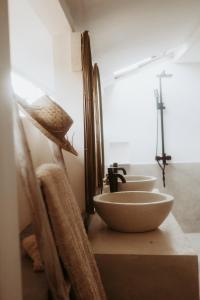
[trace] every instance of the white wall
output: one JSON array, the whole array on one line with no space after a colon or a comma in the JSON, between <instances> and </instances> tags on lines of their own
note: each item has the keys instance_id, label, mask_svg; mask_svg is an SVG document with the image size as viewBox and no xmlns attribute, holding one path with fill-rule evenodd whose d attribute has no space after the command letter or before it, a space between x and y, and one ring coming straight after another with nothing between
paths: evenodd
<instances>
[{"instance_id":1,"label":"white wall","mask_svg":"<svg viewBox=\"0 0 200 300\"><path fill-rule=\"evenodd\" d=\"M11 58L12 68L41 87L46 92L54 92L54 75L53 56L52 39L51 35L39 17L30 5L29 0L9 0L10 39L11 45Z\"/></svg>"},{"instance_id":2,"label":"white wall","mask_svg":"<svg viewBox=\"0 0 200 300\"><path fill-rule=\"evenodd\" d=\"M77 201L82 213L85 209L84 194L84 143L83 120L82 90L82 76L80 72L71 72L70 59L71 50L70 49L70 32L66 32L59 35L55 35L53 38L54 64L55 84L55 91L53 96L56 100L69 114L72 118L74 122L68 133L68 137L71 142L73 135L73 144L79 155L77 157L63 150L66 166L68 171L69 179ZM25 121L27 132L27 134L32 151L32 155L36 166L40 165L41 163L50 162L52 158L47 139L36 129L29 123ZM41 146L43 150L41 153Z\"/></svg>"},{"instance_id":3,"label":"white wall","mask_svg":"<svg viewBox=\"0 0 200 300\"><path fill-rule=\"evenodd\" d=\"M200 103L199 99L200 93L200 87L199 83L200 73L200 64L176 64L168 62L162 62L147 67L122 79L115 80L114 84L106 88L104 92L104 118L106 153L107 163L112 162L112 156L116 159L116 151L110 149L110 142L126 142L130 145L118 155L118 161L122 160L128 161L132 164L141 163L151 163L155 162L156 129L156 104L154 96L154 89L158 87L158 80L155 75L165 69L169 73L173 74L172 78L163 80L163 95L166 108L164 114L166 142L166 153L172 155L173 162L200 162L200 140L199 136L200 120L199 114L200 110Z\"/></svg>"},{"instance_id":4,"label":"white wall","mask_svg":"<svg viewBox=\"0 0 200 300\"><path fill-rule=\"evenodd\" d=\"M71 32L66 32L60 35L54 36L53 44L54 48L54 65L55 83L56 97L62 105L65 110L69 113L72 118L74 122L72 126L68 135L70 141L73 135L73 140L74 146L78 153L78 158L64 151L64 154L66 165L69 171L69 177L73 190L82 212L84 212L85 208L84 195L84 147L83 114L83 102L82 79L82 72L71 72Z\"/></svg>"},{"instance_id":5,"label":"white wall","mask_svg":"<svg viewBox=\"0 0 200 300\"><path fill-rule=\"evenodd\" d=\"M10 68L8 22L7 1L2 0L0 3L0 78L0 135L1 139L0 146L0 300L22 300L20 263L18 228L18 211L17 202L16 181L13 138L12 106L10 79Z\"/></svg>"},{"instance_id":6,"label":"white wall","mask_svg":"<svg viewBox=\"0 0 200 300\"><path fill-rule=\"evenodd\" d=\"M11 39L12 61L12 68L17 71L31 81L58 102L68 113L72 118L74 123L68 133L69 141L74 133L74 146L77 150L80 156L76 157L64 151L65 160L68 170L71 185L82 212L85 210L84 195L84 163L83 116L82 93L82 76L81 72L71 72L71 35L72 31L61 7L58 0L46 0L42 1L36 0L12 0L10 3L10 27ZM51 162L52 158L47 139L27 120L24 120L26 131L30 146L35 167L42 163ZM29 210L29 206L23 194L23 189L20 189L20 195L19 199L20 207L20 229L23 229L31 220Z\"/></svg>"}]
</instances>

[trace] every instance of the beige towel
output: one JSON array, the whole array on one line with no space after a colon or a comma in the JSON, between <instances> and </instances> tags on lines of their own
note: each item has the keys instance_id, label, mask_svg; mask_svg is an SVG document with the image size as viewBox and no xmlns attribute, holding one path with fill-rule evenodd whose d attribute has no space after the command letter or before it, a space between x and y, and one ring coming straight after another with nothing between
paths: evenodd
<instances>
[{"instance_id":1,"label":"beige towel","mask_svg":"<svg viewBox=\"0 0 200 300\"><path fill-rule=\"evenodd\" d=\"M67 178L63 170L58 166L54 164L46 164L39 167L37 171L37 176L40 181L43 194L55 239L62 262L67 271L75 293L78 300L102 300L106 299L105 293L101 281L94 257L92 253L82 220L79 208L75 199Z\"/></svg>"},{"instance_id":2,"label":"beige towel","mask_svg":"<svg viewBox=\"0 0 200 300\"><path fill-rule=\"evenodd\" d=\"M39 272L44 271L44 268L41 256L39 251L37 239L35 234L32 234L26 237L22 240L22 248L28 256L32 259L33 263L33 269L35 272Z\"/></svg>"}]
</instances>

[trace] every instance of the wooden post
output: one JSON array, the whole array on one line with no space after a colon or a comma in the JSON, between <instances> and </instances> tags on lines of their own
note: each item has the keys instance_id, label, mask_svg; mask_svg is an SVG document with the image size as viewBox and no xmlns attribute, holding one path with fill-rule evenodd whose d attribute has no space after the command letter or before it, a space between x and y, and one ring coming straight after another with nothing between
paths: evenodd
<instances>
[{"instance_id":1,"label":"wooden post","mask_svg":"<svg viewBox=\"0 0 200 300\"><path fill-rule=\"evenodd\" d=\"M57 251L52 232L50 225L48 216L39 185L36 178L30 152L26 138L22 122L19 116L18 109L16 105L15 116L15 141L17 164L21 178L23 183L23 187L25 191L27 199L31 207L33 218L33 225L34 225L39 247L44 264L45 268L45 271L49 287L55 300L67 300L69 296L69 285L67 286L60 263Z\"/></svg>"}]
</instances>

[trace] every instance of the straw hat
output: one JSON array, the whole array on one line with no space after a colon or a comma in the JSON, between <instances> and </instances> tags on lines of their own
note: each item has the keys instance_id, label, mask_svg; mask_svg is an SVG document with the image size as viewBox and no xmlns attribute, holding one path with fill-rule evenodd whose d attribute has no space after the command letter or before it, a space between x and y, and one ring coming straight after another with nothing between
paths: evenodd
<instances>
[{"instance_id":1,"label":"straw hat","mask_svg":"<svg viewBox=\"0 0 200 300\"><path fill-rule=\"evenodd\" d=\"M30 119L35 126L40 129L40 131L44 134L50 139L60 146L65 150L70 152L75 155L77 155L76 151L70 143L65 137L73 122L71 118L58 104L53 101L46 95L37 100L29 106L22 98L17 97L17 101L20 106L25 113Z\"/></svg>"}]
</instances>

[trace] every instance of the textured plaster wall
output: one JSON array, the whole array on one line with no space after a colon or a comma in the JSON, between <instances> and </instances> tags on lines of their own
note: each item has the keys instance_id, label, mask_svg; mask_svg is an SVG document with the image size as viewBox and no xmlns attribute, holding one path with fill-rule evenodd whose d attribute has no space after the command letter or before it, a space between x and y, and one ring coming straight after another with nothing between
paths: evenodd
<instances>
[{"instance_id":1,"label":"textured plaster wall","mask_svg":"<svg viewBox=\"0 0 200 300\"><path fill-rule=\"evenodd\" d=\"M54 74L53 57L52 38L48 29L34 10L30 4L30 0L11 0L9 3L9 13L10 31L11 53L11 57L12 69L31 81L47 92L54 92Z\"/></svg>"},{"instance_id":2,"label":"textured plaster wall","mask_svg":"<svg viewBox=\"0 0 200 300\"><path fill-rule=\"evenodd\" d=\"M71 37L72 31L59 3L60 2L55 0L45 1L34 1L30 0L26 1L16 0L10 1L10 23L12 68L31 81L58 102L68 113L72 118L74 122L68 133L69 140L73 140L74 146L77 150L80 156L76 157L64 151L64 155L70 181L78 203L83 213L85 208L84 199L84 181L83 126L82 84L82 76L81 72L72 72L71 61ZM51 162L52 158L47 139L36 129L32 125L28 120L24 119L25 128L32 154L35 167L43 163ZM31 216L29 207L19 181L19 187L20 229L23 229L27 224L31 222Z\"/></svg>"},{"instance_id":3,"label":"textured plaster wall","mask_svg":"<svg viewBox=\"0 0 200 300\"><path fill-rule=\"evenodd\" d=\"M124 161L128 161L132 164L141 163L154 163L156 144L156 133L157 117L156 102L154 96L154 89L158 87L158 80L155 76L165 69L169 73L173 74L172 78L163 80L163 98L166 108L164 116L166 153L172 155L172 162L200 162L200 141L199 137L200 119L199 117L200 105L199 99L200 91L199 79L200 75L200 64L178 64L163 62L145 68L129 76L116 80L114 84L106 88L104 92L104 118L105 134L106 156L108 164L115 156L115 160ZM127 143L125 151L126 155L122 151L117 154L117 144L114 150L110 147L116 142L122 142ZM159 154L161 148L159 143Z\"/></svg>"}]
</instances>

